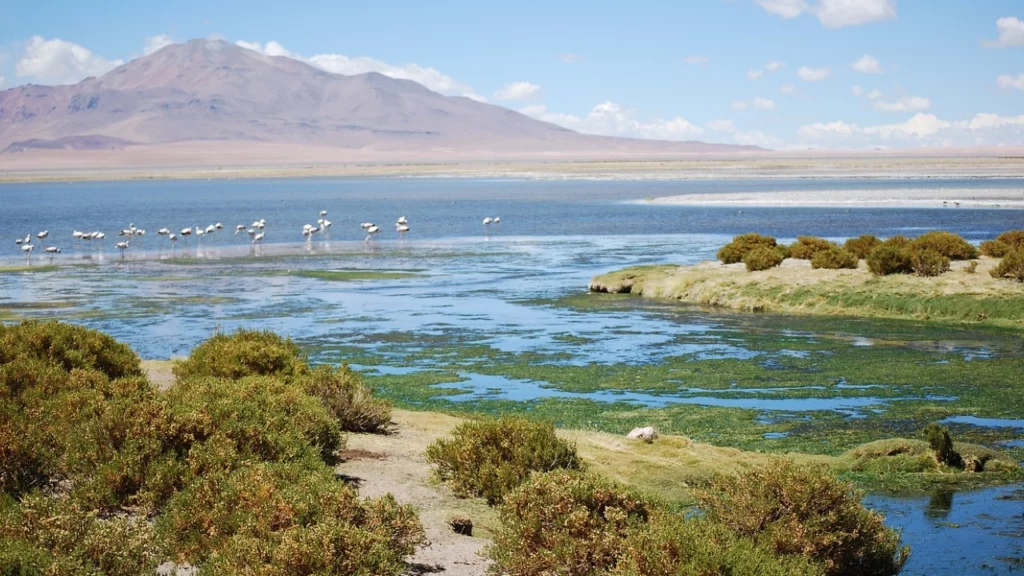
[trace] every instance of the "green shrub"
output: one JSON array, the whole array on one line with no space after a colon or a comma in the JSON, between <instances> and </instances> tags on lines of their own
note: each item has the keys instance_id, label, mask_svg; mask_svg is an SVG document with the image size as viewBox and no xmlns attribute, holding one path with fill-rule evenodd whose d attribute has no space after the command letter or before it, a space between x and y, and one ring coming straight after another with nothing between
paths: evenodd
<instances>
[{"instance_id":1,"label":"green shrub","mask_svg":"<svg viewBox=\"0 0 1024 576\"><path fill-rule=\"evenodd\" d=\"M811 259L811 266L815 269L856 269L859 262L856 256L849 252L837 246L832 246L824 250L820 250L815 253Z\"/></svg>"},{"instance_id":2,"label":"green shrub","mask_svg":"<svg viewBox=\"0 0 1024 576\"><path fill-rule=\"evenodd\" d=\"M944 231L932 231L918 237L911 242L912 249L916 251L933 250L953 260L966 260L977 258L979 250L957 234Z\"/></svg>"},{"instance_id":3,"label":"green shrub","mask_svg":"<svg viewBox=\"0 0 1024 576\"><path fill-rule=\"evenodd\" d=\"M336 479L332 470L324 466L311 469L289 463L257 463L231 472L206 475L172 498L165 514L157 519L157 532L170 556L179 563L189 563L215 574L263 573L268 567L271 574L399 574L405 566L404 561L424 540L423 529L411 507L400 505L389 495L373 500L360 500L353 489Z\"/></svg>"},{"instance_id":4,"label":"green shrub","mask_svg":"<svg viewBox=\"0 0 1024 576\"><path fill-rule=\"evenodd\" d=\"M700 518L687 519L680 514L662 514L655 515L646 530L634 530L625 543L624 551L615 568L609 572L610 576L683 576L706 575L753 576L811 576L824 574L823 568L810 560L801 556L780 556L765 548L756 546L751 539L738 536L722 526Z\"/></svg>"},{"instance_id":5,"label":"green shrub","mask_svg":"<svg viewBox=\"0 0 1024 576\"><path fill-rule=\"evenodd\" d=\"M759 247L750 251L744 256L743 261L748 271L757 271L764 270L779 266L783 261L785 257L782 252L777 248L771 248Z\"/></svg>"},{"instance_id":6,"label":"green shrub","mask_svg":"<svg viewBox=\"0 0 1024 576\"><path fill-rule=\"evenodd\" d=\"M804 556L821 564L828 575L893 575L899 573L908 558L909 548L901 547L899 533L886 527L878 513L867 510L861 503L862 494L821 467L799 466L788 460L779 458L768 465L733 476L718 477L708 490L698 491L697 496L707 518L714 522L720 522L733 531L779 554Z\"/></svg>"},{"instance_id":7,"label":"green shrub","mask_svg":"<svg viewBox=\"0 0 1024 576\"><path fill-rule=\"evenodd\" d=\"M950 267L950 259L941 253L930 249L915 249L911 251L911 266L915 274L920 276L931 277L938 276L949 271Z\"/></svg>"},{"instance_id":8,"label":"green shrub","mask_svg":"<svg viewBox=\"0 0 1024 576\"><path fill-rule=\"evenodd\" d=\"M1024 249L1019 249L1008 252L994 269L990 273L993 278L1010 278L1024 283Z\"/></svg>"},{"instance_id":9,"label":"green shrub","mask_svg":"<svg viewBox=\"0 0 1024 576\"><path fill-rule=\"evenodd\" d=\"M139 357L126 345L101 332L79 326L53 321L24 321L15 325L0 325L0 364L6 364L17 359L33 359L52 364L67 372L77 369L97 370L112 379L130 376L143 376Z\"/></svg>"},{"instance_id":10,"label":"green shrub","mask_svg":"<svg viewBox=\"0 0 1024 576\"><path fill-rule=\"evenodd\" d=\"M732 241L721 248L717 254L717 258L725 264L730 264L742 262L747 253L757 248L773 248L777 246L775 237L765 236L755 233L748 233L734 237Z\"/></svg>"},{"instance_id":11,"label":"green shrub","mask_svg":"<svg viewBox=\"0 0 1024 576\"><path fill-rule=\"evenodd\" d=\"M308 375L299 378L297 382L308 394L318 398L336 418L342 430L353 432L385 432L391 418L391 403L386 400L373 398L371 390L361 382L358 376L346 366L333 369L326 366L319 366Z\"/></svg>"},{"instance_id":12,"label":"green shrub","mask_svg":"<svg viewBox=\"0 0 1024 576\"><path fill-rule=\"evenodd\" d=\"M910 252L907 242L895 239L899 236L882 243L871 252L866 260L868 267L872 274L879 276L894 274L907 274L913 272Z\"/></svg>"},{"instance_id":13,"label":"green shrub","mask_svg":"<svg viewBox=\"0 0 1024 576\"><path fill-rule=\"evenodd\" d=\"M833 242L821 238L809 236L798 236L797 241L789 247L789 251L790 257L798 259L810 260L819 252L839 247Z\"/></svg>"},{"instance_id":14,"label":"green shrub","mask_svg":"<svg viewBox=\"0 0 1024 576\"><path fill-rule=\"evenodd\" d=\"M255 331L242 329L230 335L218 334L194 348L187 359L174 366L174 373L179 381L192 377L242 378L248 376L276 376L286 378L304 374L308 371L306 359L296 344L269 331Z\"/></svg>"},{"instance_id":15,"label":"green shrub","mask_svg":"<svg viewBox=\"0 0 1024 576\"><path fill-rule=\"evenodd\" d=\"M868 234L849 239L844 243L844 249L854 255L859 259L866 259L871 252L882 243L876 236Z\"/></svg>"},{"instance_id":16,"label":"green shrub","mask_svg":"<svg viewBox=\"0 0 1024 576\"><path fill-rule=\"evenodd\" d=\"M1012 246L999 240L989 240L981 242L980 246L980 253L986 256L996 258L1002 258L1014 248Z\"/></svg>"},{"instance_id":17,"label":"green shrub","mask_svg":"<svg viewBox=\"0 0 1024 576\"><path fill-rule=\"evenodd\" d=\"M963 468L963 459L960 454L955 451L948 429L945 427L933 422L928 425L924 430L924 435L930 446L933 452L935 459L938 463L957 468Z\"/></svg>"},{"instance_id":18,"label":"green shrub","mask_svg":"<svg viewBox=\"0 0 1024 576\"><path fill-rule=\"evenodd\" d=\"M461 496L476 496L485 498L489 504L496 504L534 472L545 472L560 469L581 470L582 465L574 446L557 437L553 425L533 422L517 417L504 417L497 420L463 423L453 430L451 437L439 439L429 446L426 453L427 460L436 466L438 476L449 484L455 493Z\"/></svg>"},{"instance_id":19,"label":"green shrub","mask_svg":"<svg viewBox=\"0 0 1024 576\"><path fill-rule=\"evenodd\" d=\"M602 574L614 567L624 550L631 531L646 525L652 506L636 493L603 478L576 471L557 471L535 476L507 496L498 510L501 523L486 554L494 561L493 573L517 576L538 576L545 575L580 576Z\"/></svg>"}]
</instances>

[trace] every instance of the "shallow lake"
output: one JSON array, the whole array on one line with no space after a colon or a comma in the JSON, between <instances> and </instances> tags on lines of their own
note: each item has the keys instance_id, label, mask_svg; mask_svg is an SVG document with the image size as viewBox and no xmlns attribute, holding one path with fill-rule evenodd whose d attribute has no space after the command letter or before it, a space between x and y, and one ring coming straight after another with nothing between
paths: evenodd
<instances>
[{"instance_id":1,"label":"shallow lake","mask_svg":"<svg viewBox=\"0 0 1024 576\"><path fill-rule=\"evenodd\" d=\"M27 263L13 240L49 230L30 261L36 271L0 272L0 320L33 317L65 319L102 330L132 345L145 358L179 357L216 330L269 328L296 339L319 362L351 361L398 404L462 410L502 411L523 405L557 414L571 410L596 414L589 426L616 431L644 413L665 418L670 431L754 449L779 450L815 443L828 425L860 437L918 433L918 413L939 410L956 433L1024 454L1019 391L996 398L974 397L962 380L991 380L1020 366L1024 348L1017 332L966 327L939 331L923 323L749 315L613 297L589 298L584 288L594 274L636 264L706 261L733 234L758 231L789 240L802 233L840 239L865 233L887 236L945 228L977 241L1024 225L1024 211L953 209L728 209L644 205L638 199L695 192L926 187L1024 189L1014 180L605 182L430 179L305 179L0 185L0 269ZM1009 573L1019 560L1024 511L1017 486L959 493L950 498L870 496L868 503L886 513L914 550L907 574ZM706 410L722 410L744 426L742 442L730 432L693 425ZM155 231L218 224L225 229L172 245ZM132 224L147 230L122 256L114 246L118 231ZM265 243L254 245L234 228L266 218ZM329 231L305 242L301 226L316 223L320 210L328 210ZM72 230L106 232L106 241L75 241ZM384 231L367 243L361 222L376 222ZM400 236L392 225L399 216L407 216L412 231ZM41 248L53 245L64 251L51 261ZM501 216L501 224L482 225L487 216Z\"/></svg>"}]
</instances>

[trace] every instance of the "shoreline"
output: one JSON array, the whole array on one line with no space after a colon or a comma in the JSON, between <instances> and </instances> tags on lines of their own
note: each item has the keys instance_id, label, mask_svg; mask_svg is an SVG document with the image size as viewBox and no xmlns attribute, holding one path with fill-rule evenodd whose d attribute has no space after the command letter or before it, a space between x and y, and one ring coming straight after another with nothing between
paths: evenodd
<instances>
[{"instance_id":1,"label":"shoreline","mask_svg":"<svg viewBox=\"0 0 1024 576\"><path fill-rule=\"evenodd\" d=\"M1014 209L1024 209L1024 181L1019 188L996 188L980 189L958 188L902 188L835 190L787 190L732 193L689 194L648 199L638 202L647 205L706 207L733 207L737 208L754 207L789 208L808 207L831 208L935 208L944 206L949 208Z\"/></svg>"}]
</instances>

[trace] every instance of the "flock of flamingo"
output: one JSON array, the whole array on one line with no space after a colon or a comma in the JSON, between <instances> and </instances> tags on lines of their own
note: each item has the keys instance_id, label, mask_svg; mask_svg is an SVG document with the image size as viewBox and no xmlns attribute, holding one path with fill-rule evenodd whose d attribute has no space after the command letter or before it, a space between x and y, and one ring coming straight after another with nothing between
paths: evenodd
<instances>
[{"instance_id":1,"label":"flock of flamingo","mask_svg":"<svg viewBox=\"0 0 1024 576\"><path fill-rule=\"evenodd\" d=\"M204 228L200 226L183 228L177 234L165 227L158 230L157 234L168 239L173 249L180 237L187 244L189 237L195 235L200 243L205 236L214 234L224 229L223 223L218 222ZM267 221L261 218L255 221L248 227L242 224L236 225L234 235L246 232L252 245L261 244L264 240ZM133 238L137 238L140 244L147 231L137 227L133 224L129 224L128 228L122 229L117 236L126 238L114 244L121 254L123 260L125 251L129 249ZM326 233L333 223L326 218L328 210L321 210L316 225L305 224L301 231L307 242L311 242L315 235ZM79 243L104 240L106 236L102 231L84 232L75 229L71 236ZM17 238L16 243L29 260L35 247L31 233L22 238ZM382 229L372 222L363 222L360 226L367 234L365 241L369 243ZM395 230L400 235L404 235L411 230L408 220L405 216L400 216L395 223ZM62 253L62 249L56 246L48 246L43 248L52 260L55 255ZM482 222L485 227L500 224L501 217L485 217ZM41 241L46 240L49 236L48 229L36 233L36 238Z\"/></svg>"}]
</instances>

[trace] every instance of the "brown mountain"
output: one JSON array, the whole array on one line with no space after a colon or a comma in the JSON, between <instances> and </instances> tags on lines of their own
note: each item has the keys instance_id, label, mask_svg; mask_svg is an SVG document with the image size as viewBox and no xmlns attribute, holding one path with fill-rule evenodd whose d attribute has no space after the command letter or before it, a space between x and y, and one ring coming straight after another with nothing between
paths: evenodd
<instances>
[{"instance_id":1,"label":"brown mountain","mask_svg":"<svg viewBox=\"0 0 1024 576\"><path fill-rule=\"evenodd\" d=\"M407 152L416 157L468 154L477 157L488 155L651 155L750 151L758 148L688 142L665 142L585 135L500 107L461 97L444 96L414 82L372 73L346 76L328 73L291 58L266 56L223 41L194 40L184 44L172 45L119 67L99 78L90 78L71 86L22 86L0 92L0 148L10 154L34 150L115 150L136 147L180 149L188 142L210 151L212 142L222 142L225 150L233 146L277 144L288 150L299 146L382 152Z\"/></svg>"}]
</instances>

